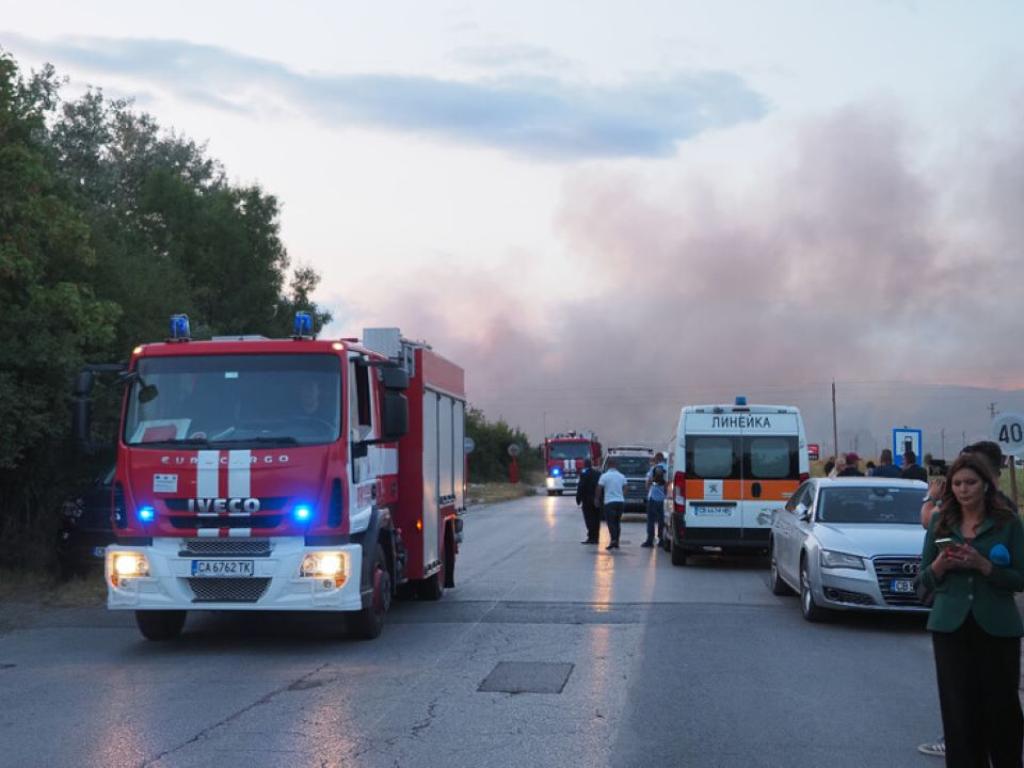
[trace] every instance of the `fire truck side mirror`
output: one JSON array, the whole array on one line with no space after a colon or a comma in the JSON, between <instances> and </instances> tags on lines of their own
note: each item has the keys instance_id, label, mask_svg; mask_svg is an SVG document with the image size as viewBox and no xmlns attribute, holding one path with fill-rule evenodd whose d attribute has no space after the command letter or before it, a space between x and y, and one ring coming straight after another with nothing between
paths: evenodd
<instances>
[{"instance_id":1,"label":"fire truck side mirror","mask_svg":"<svg viewBox=\"0 0 1024 768\"><path fill-rule=\"evenodd\" d=\"M407 434L409 427L409 420L408 401L404 394L399 392L385 389L382 405L382 422L381 429L382 441L388 442L395 441Z\"/></svg>"},{"instance_id":2,"label":"fire truck side mirror","mask_svg":"<svg viewBox=\"0 0 1024 768\"><path fill-rule=\"evenodd\" d=\"M386 367L381 369L382 382L384 389L397 391L406 390L409 385L409 379L408 374L404 369L397 367Z\"/></svg>"},{"instance_id":3,"label":"fire truck side mirror","mask_svg":"<svg viewBox=\"0 0 1024 768\"><path fill-rule=\"evenodd\" d=\"M91 398L94 382L94 375L92 371L83 370L76 377L74 385L72 403L72 431L73 437L80 451L84 453L91 453L91 419L92 403Z\"/></svg>"}]
</instances>

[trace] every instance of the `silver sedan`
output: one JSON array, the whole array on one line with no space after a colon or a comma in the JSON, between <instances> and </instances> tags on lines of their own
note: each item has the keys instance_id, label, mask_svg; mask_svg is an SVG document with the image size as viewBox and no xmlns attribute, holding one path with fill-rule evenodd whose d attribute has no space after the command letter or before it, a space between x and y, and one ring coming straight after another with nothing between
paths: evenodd
<instances>
[{"instance_id":1,"label":"silver sedan","mask_svg":"<svg viewBox=\"0 0 1024 768\"><path fill-rule=\"evenodd\" d=\"M918 514L928 487L923 482L903 479L847 477L832 479L814 478L801 485L783 509L775 511L770 534L770 588L777 595L799 592L802 615L811 622L827 617L826 609L880 611L927 611L915 593L914 580L919 568L925 533Z\"/></svg>"}]
</instances>

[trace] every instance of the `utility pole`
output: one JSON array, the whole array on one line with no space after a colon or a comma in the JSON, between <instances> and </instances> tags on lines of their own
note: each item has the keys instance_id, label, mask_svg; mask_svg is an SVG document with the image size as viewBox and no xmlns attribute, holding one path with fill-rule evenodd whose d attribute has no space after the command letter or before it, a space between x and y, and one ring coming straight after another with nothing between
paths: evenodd
<instances>
[{"instance_id":1,"label":"utility pole","mask_svg":"<svg viewBox=\"0 0 1024 768\"><path fill-rule=\"evenodd\" d=\"M839 452L838 447L837 424L836 393L836 388L835 379L832 382L832 404L833 426L833 434L834 456L838 458Z\"/></svg>"},{"instance_id":2,"label":"utility pole","mask_svg":"<svg viewBox=\"0 0 1024 768\"><path fill-rule=\"evenodd\" d=\"M996 412L996 407L997 403L991 401L988 407L990 414L990 419L994 419Z\"/></svg>"},{"instance_id":3,"label":"utility pole","mask_svg":"<svg viewBox=\"0 0 1024 768\"><path fill-rule=\"evenodd\" d=\"M945 442L945 430L943 427L940 431L941 451L941 459L945 462L945 450L944 446Z\"/></svg>"}]
</instances>

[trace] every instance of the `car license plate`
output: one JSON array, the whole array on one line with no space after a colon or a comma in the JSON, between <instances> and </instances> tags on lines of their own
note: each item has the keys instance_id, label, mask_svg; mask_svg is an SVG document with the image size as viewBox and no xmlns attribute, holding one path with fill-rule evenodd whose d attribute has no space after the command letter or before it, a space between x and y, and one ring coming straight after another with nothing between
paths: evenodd
<instances>
[{"instance_id":1,"label":"car license plate","mask_svg":"<svg viewBox=\"0 0 1024 768\"><path fill-rule=\"evenodd\" d=\"M99 546L98 547L94 547L92 553L94 557L101 559L105 557L105 547Z\"/></svg>"},{"instance_id":2,"label":"car license plate","mask_svg":"<svg viewBox=\"0 0 1024 768\"><path fill-rule=\"evenodd\" d=\"M250 560L191 560L191 576L196 577L252 577L254 573L254 561Z\"/></svg>"},{"instance_id":3,"label":"car license plate","mask_svg":"<svg viewBox=\"0 0 1024 768\"><path fill-rule=\"evenodd\" d=\"M915 593L914 581L906 579L895 579L892 581L891 588L892 592L900 594L911 594Z\"/></svg>"},{"instance_id":4,"label":"car license plate","mask_svg":"<svg viewBox=\"0 0 1024 768\"><path fill-rule=\"evenodd\" d=\"M710 506L693 504L690 509L691 513L696 516L730 516L734 507L724 506Z\"/></svg>"}]
</instances>

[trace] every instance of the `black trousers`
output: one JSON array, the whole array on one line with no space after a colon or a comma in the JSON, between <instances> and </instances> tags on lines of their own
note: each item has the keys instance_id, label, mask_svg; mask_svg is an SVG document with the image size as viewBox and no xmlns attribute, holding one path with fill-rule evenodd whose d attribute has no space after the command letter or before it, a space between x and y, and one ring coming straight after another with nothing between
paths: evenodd
<instances>
[{"instance_id":1,"label":"black trousers","mask_svg":"<svg viewBox=\"0 0 1024 768\"><path fill-rule=\"evenodd\" d=\"M952 633L933 632L932 635L946 748L946 765L953 768L1006 768L1021 768L1024 742L1024 725L1018 692L1020 680L1020 639L993 636L985 632L970 614L963 625Z\"/></svg>"},{"instance_id":2,"label":"black trousers","mask_svg":"<svg viewBox=\"0 0 1024 768\"><path fill-rule=\"evenodd\" d=\"M600 511L595 505L584 503L582 506L582 510L587 533L587 539L591 541L598 541L600 534L600 529L601 515Z\"/></svg>"},{"instance_id":3,"label":"black trousers","mask_svg":"<svg viewBox=\"0 0 1024 768\"><path fill-rule=\"evenodd\" d=\"M604 514L612 543L618 543L619 541L621 526L621 519L624 509L624 504L620 502L612 502L604 505Z\"/></svg>"}]
</instances>

